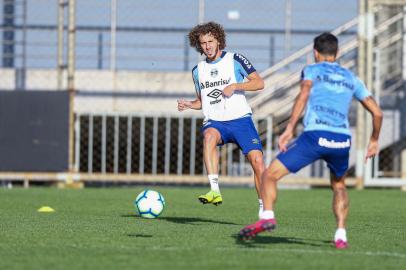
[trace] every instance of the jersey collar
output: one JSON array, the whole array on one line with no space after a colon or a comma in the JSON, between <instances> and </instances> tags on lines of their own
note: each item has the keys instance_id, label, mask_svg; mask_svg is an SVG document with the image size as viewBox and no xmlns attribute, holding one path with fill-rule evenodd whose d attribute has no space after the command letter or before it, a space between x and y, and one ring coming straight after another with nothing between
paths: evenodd
<instances>
[{"instance_id":1,"label":"jersey collar","mask_svg":"<svg viewBox=\"0 0 406 270\"><path fill-rule=\"evenodd\" d=\"M319 63L322 63L334 65L338 65L338 63L336 61L332 62L326 61L324 61Z\"/></svg>"},{"instance_id":2,"label":"jersey collar","mask_svg":"<svg viewBox=\"0 0 406 270\"><path fill-rule=\"evenodd\" d=\"M222 52L220 56L217 60L213 61L210 62L206 57L206 63L211 64L215 64L219 62L224 57L226 53L226 51L222 51Z\"/></svg>"}]
</instances>

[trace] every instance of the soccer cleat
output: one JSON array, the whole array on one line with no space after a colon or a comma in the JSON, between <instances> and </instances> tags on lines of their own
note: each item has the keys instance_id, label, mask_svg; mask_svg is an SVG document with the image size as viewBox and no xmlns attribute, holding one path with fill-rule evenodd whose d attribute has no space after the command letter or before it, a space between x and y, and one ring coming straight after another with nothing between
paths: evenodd
<instances>
[{"instance_id":1,"label":"soccer cleat","mask_svg":"<svg viewBox=\"0 0 406 270\"><path fill-rule=\"evenodd\" d=\"M336 249L344 249L348 248L348 243L345 241L341 239L339 239L334 242Z\"/></svg>"},{"instance_id":2,"label":"soccer cleat","mask_svg":"<svg viewBox=\"0 0 406 270\"><path fill-rule=\"evenodd\" d=\"M276 229L276 220L274 219L260 219L260 220L253 224L247 226L240 230L239 235L240 239L245 240L249 240L253 238L258 234L262 232L266 231L270 232Z\"/></svg>"},{"instance_id":3,"label":"soccer cleat","mask_svg":"<svg viewBox=\"0 0 406 270\"><path fill-rule=\"evenodd\" d=\"M222 197L220 193L215 191L212 191L212 190L207 193L198 197L199 201L204 204L206 204L210 203L215 205L216 206L222 204Z\"/></svg>"}]
</instances>

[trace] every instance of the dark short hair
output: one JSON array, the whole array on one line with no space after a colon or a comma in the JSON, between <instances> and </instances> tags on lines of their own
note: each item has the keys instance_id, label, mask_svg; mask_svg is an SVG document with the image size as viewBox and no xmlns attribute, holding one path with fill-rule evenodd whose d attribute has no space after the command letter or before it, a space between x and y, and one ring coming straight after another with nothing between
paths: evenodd
<instances>
[{"instance_id":1,"label":"dark short hair","mask_svg":"<svg viewBox=\"0 0 406 270\"><path fill-rule=\"evenodd\" d=\"M325 32L314 38L314 44L313 48L318 52L321 54L326 55L336 55L338 50L338 40L336 36L330 33Z\"/></svg>"},{"instance_id":2,"label":"dark short hair","mask_svg":"<svg viewBox=\"0 0 406 270\"><path fill-rule=\"evenodd\" d=\"M220 50L223 50L226 46L226 36L225 32L223 28L220 24L213 22L207 22L209 23L200 24L196 26L189 32L188 36L190 44L190 46L195 48L196 50L202 54L203 54L203 51L200 45L199 37L202 35L209 34L209 33L214 36L214 37L219 43Z\"/></svg>"}]
</instances>

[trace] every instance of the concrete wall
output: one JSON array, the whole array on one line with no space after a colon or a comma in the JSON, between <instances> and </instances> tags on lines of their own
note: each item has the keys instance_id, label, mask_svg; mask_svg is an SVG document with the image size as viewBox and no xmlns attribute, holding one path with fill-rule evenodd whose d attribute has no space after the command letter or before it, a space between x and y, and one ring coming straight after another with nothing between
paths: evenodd
<instances>
[{"instance_id":1,"label":"concrete wall","mask_svg":"<svg viewBox=\"0 0 406 270\"><path fill-rule=\"evenodd\" d=\"M100 70L78 70L75 74L75 87L77 91L74 108L76 112L110 112L114 111L127 112L138 111L136 112L157 113L168 112L173 113L177 113L177 105L176 100L180 98L195 99L195 90L191 75L191 72L150 72L118 71L114 73L110 71ZM26 90L57 90L57 71L46 69L35 69L26 71ZM13 69L0 69L0 90L16 90L15 72ZM186 112L187 115L193 114L198 115L202 112L194 111ZM66 82L66 73L65 72L63 81ZM66 83L61 87L66 90Z\"/></svg>"},{"instance_id":2,"label":"concrete wall","mask_svg":"<svg viewBox=\"0 0 406 270\"><path fill-rule=\"evenodd\" d=\"M192 100L196 98L195 88L193 82L191 72L153 72L121 71L113 72L106 70L77 70L75 74L75 87L77 91L75 99L74 110L81 113L88 112L125 112L166 113L177 113L177 99L182 98ZM31 69L26 71L26 80L25 84L27 90L56 90L58 86L57 83L57 71L48 69ZM16 89L15 71L12 69L0 69L0 90L12 90ZM182 115L201 115L201 111L187 110ZM62 88L66 90L66 71L63 75L63 83Z\"/></svg>"}]
</instances>

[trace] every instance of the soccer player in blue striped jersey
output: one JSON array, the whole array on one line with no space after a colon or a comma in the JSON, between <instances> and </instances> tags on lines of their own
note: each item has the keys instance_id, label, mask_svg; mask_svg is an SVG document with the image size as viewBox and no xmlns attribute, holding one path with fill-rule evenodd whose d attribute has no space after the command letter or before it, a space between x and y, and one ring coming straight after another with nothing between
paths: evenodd
<instances>
[{"instance_id":1,"label":"soccer player in blue striped jersey","mask_svg":"<svg viewBox=\"0 0 406 270\"><path fill-rule=\"evenodd\" d=\"M219 173L218 165L219 161L217 146L229 143L236 143L248 159L253 169L256 189L259 198L259 186L260 177L265 168L262 151L262 143L252 120L252 112L245 98L245 91L255 91L263 89L264 82L248 59L240 54L224 51L226 44L226 35L222 26L212 21L204 24L200 24L193 28L189 34L190 45L200 53L205 55L206 59L200 62L193 69L192 73L197 96L195 100L189 101L182 99L178 100L178 110L182 111L186 109L202 109L204 117L202 131L204 139L204 160L211 188L207 194L198 197L203 204L210 203L217 205L223 202L218 183ZM262 201L259 199L260 212L262 208Z\"/></svg>"},{"instance_id":2,"label":"soccer player in blue striped jersey","mask_svg":"<svg viewBox=\"0 0 406 270\"><path fill-rule=\"evenodd\" d=\"M316 63L303 68L300 88L300 92L297 97L287 127L279 139L279 147L281 151L276 158L264 172L262 176L261 195L264 205L264 210L261 214L259 221L242 229L239 234L243 239L250 238L263 231L271 231L277 226L273 210L277 195L277 181L289 173L295 173L312 162L321 159L326 162L330 171L330 182L333 193L333 211L336 218L336 224L337 228L334 237L335 247L339 249L347 248L346 219L348 213L349 201L345 184L345 178L348 167L351 138L349 127L348 115L352 98L355 97L372 116L372 124L373 128L367 149L365 160L375 156L379 150L378 141L382 120L382 114L381 110L363 83L349 71L335 62L338 49L338 39L330 33L323 33L314 39L314 54ZM302 114L305 109L303 121L304 131L297 139L289 143L293 136L295 127Z\"/></svg>"}]
</instances>

